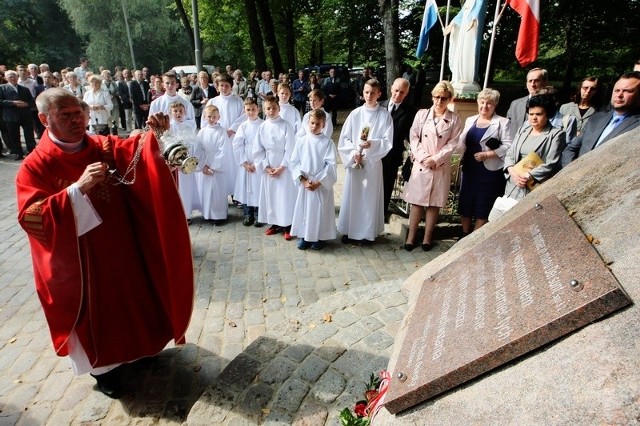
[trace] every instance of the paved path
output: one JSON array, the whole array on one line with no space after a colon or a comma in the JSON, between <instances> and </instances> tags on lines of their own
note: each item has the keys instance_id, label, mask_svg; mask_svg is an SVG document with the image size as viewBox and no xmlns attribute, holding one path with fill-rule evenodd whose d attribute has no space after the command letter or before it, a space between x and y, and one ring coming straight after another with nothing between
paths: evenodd
<instances>
[{"instance_id":1,"label":"paved path","mask_svg":"<svg viewBox=\"0 0 640 426\"><path fill-rule=\"evenodd\" d=\"M125 371L128 392L121 400L111 400L93 389L95 380L88 376L74 377L67 359L57 357L52 349L46 324L34 288L27 236L17 224L14 182L19 163L3 158L0 162L0 348L0 425L80 424L129 425L166 424L261 424L338 425L337 412L361 398L368 375L386 366L396 330L406 311L406 299L400 290L401 282L424 264L452 245L453 241L441 241L431 253L401 251L400 225L404 219L394 216L386 232L371 248L333 241L322 252L297 250L295 241L285 241L281 235L265 237L263 229L242 226L241 210L230 207L230 223L216 227L196 217L190 227L197 278L195 307L185 346L168 348L153 359L132 364ZM343 173L342 169L336 191L336 205L341 200Z\"/></svg>"}]
</instances>

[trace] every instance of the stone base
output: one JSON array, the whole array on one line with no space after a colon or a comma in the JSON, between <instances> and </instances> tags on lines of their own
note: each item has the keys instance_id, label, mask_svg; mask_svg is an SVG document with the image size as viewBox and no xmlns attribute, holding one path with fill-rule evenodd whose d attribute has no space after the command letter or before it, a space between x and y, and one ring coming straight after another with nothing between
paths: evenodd
<instances>
[{"instance_id":1,"label":"stone base","mask_svg":"<svg viewBox=\"0 0 640 426\"><path fill-rule=\"evenodd\" d=\"M480 85L474 82L472 83L452 82L452 86L454 87L455 92L459 95L463 94L476 93L480 91L481 89Z\"/></svg>"},{"instance_id":2,"label":"stone base","mask_svg":"<svg viewBox=\"0 0 640 426\"><path fill-rule=\"evenodd\" d=\"M462 235L462 228L461 224L449 223L438 223L434 229L433 237L433 241L460 238ZM416 245L422 242L424 234L424 226L419 226L416 235ZM400 233L404 241L406 241L409 228L407 224L403 224L401 227Z\"/></svg>"}]
</instances>

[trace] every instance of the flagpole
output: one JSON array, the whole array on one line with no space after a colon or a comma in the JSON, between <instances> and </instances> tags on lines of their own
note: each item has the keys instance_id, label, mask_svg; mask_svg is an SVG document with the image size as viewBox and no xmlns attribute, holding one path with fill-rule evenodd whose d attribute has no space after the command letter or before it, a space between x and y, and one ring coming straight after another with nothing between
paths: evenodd
<instances>
[{"instance_id":1,"label":"flagpole","mask_svg":"<svg viewBox=\"0 0 640 426\"><path fill-rule=\"evenodd\" d=\"M493 52L498 24L507 3L505 3L500 11L500 6L501 0L497 0L495 13L494 16L494 22L492 31L488 56L483 89L487 88L489 78Z\"/></svg>"},{"instance_id":2,"label":"flagpole","mask_svg":"<svg viewBox=\"0 0 640 426\"><path fill-rule=\"evenodd\" d=\"M444 34L444 39L443 44L441 64L440 76L440 80L441 82L444 78L444 73L445 59L448 41L448 34ZM447 0L447 8L446 12L445 25L443 29L443 34L444 32L444 28L446 28L449 24L450 1L451 0Z\"/></svg>"}]
</instances>

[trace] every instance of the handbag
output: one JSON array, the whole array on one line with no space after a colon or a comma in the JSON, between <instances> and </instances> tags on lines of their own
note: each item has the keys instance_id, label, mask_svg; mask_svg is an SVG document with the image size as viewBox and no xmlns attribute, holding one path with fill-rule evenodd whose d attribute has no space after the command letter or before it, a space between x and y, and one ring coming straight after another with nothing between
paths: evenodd
<instances>
[{"instance_id":1,"label":"handbag","mask_svg":"<svg viewBox=\"0 0 640 426\"><path fill-rule=\"evenodd\" d=\"M508 196L504 195L496 199L488 217L488 221L490 222L494 221L504 214L519 202L519 200L512 198Z\"/></svg>"},{"instance_id":2,"label":"handbag","mask_svg":"<svg viewBox=\"0 0 640 426\"><path fill-rule=\"evenodd\" d=\"M404 182L410 181L409 180L411 175L413 164L413 162L410 154L406 159L402 167L401 175Z\"/></svg>"}]
</instances>

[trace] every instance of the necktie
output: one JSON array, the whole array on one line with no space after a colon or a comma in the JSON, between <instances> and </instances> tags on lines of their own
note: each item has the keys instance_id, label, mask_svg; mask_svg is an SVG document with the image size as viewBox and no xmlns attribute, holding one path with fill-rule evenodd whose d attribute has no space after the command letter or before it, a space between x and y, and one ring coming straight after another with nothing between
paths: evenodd
<instances>
[{"instance_id":1,"label":"necktie","mask_svg":"<svg viewBox=\"0 0 640 426\"><path fill-rule=\"evenodd\" d=\"M392 109L391 107L390 113L393 114L396 110L397 109L397 105L396 104L392 104Z\"/></svg>"},{"instance_id":2,"label":"necktie","mask_svg":"<svg viewBox=\"0 0 640 426\"><path fill-rule=\"evenodd\" d=\"M605 128L602 133L596 144L595 143L594 148L600 145L606 138L624 118L623 116L615 116L609 123Z\"/></svg>"}]
</instances>

